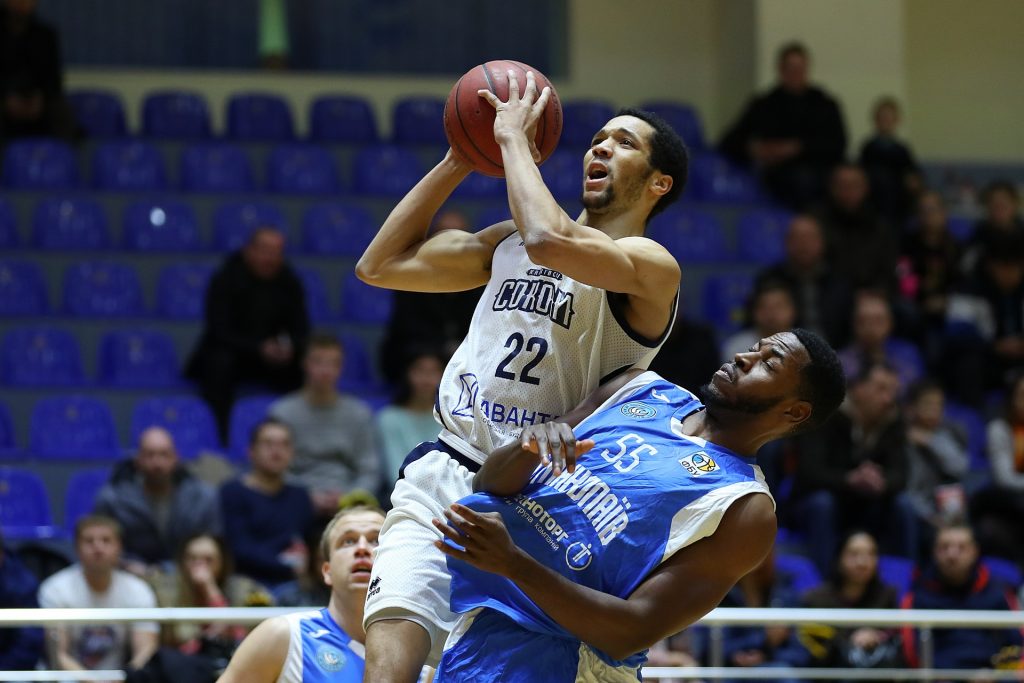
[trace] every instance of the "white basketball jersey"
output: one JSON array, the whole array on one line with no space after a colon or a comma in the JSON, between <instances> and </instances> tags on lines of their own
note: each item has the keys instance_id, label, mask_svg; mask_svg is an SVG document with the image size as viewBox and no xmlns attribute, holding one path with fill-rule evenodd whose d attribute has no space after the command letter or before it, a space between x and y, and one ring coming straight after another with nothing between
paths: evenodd
<instances>
[{"instance_id":1,"label":"white basketball jersey","mask_svg":"<svg viewBox=\"0 0 1024 683\"><path fill-rule=\"evenodd\" d=\"M491 276L477 305L468 334L447 365L440 385L435 413L443 427L441 438L479 463L491 452L515 440L524 427L554 419L575 407L601 383L634 365L646 368L666 338L675 315L675 303L668 327L657 341L646 340L631 330L622 313L627 297L584 284L555 271L531 263L519 232L513 232L495 247Z\"/></svg>"}]
</instances>

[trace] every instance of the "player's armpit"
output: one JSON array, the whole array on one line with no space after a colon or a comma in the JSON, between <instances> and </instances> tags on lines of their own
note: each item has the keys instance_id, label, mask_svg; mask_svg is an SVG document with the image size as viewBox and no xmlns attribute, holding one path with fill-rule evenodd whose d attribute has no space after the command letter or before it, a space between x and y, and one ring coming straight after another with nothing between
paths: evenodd
<instances>
[{"instance_id":1,"label":"player's armpit","mask_svg":"<svg viewBox=\"0 0 1024 683\"><path fill-rule=\"evenodd\" d=\"M284 617L276 617L260 623L243 641L232 657L228 667L216 683L275 683L280 676L288 651L290 632L288 623Z\"/></svg>"}]
</instances>

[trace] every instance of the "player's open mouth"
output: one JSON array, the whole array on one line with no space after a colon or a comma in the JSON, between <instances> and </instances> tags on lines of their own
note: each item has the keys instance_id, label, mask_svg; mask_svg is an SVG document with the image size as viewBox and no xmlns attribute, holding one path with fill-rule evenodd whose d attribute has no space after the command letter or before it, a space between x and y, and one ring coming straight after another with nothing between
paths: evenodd
<instances>
[{"instance_id":1,"label":"player's open mouth","mask_svg":"<svg viewBox=\"0 0 1024 683\"><path fill-rule=\"evenodd\" d=\"M353 568L351 574L356 577L362 578L368 581L370 579L371 573L372 565L368 563L358 563Z\"/></svg>"},{"instance_id":2,"label":"player's open mouth","mask_svg":"<svg viewBox=\"0 0 1024 683\"><path fill-rule=\"evenodd\" d=\"M732 364L726 362L715 374L715 375L726 381L731 382L733 381Z\"/></svg>"},{"instance_id":3,"label":"player's open mouth","mask_svg":"<svg viewBox=\"0 0 1024 683\"><path fill-rule=\"evenodd\" d=\"M608 170L604 165L598 164L592 164L588 167L585 182L585 189L596 189L606 182L608 177Z\"/></svg>"}]
</instances>

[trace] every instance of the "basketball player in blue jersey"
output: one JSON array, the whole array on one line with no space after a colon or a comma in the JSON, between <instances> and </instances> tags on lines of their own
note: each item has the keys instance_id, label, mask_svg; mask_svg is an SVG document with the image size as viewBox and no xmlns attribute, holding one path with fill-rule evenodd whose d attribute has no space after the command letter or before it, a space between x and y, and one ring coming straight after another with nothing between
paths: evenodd
<instances>
[{"instance_id":1,"label":"basketball player in blue jersey","mask_svg":"<svg viewBox=\"0 0 1024 683\"><path fill-rule=\"evenodd\" d=\"M840 405L846 389L842 369L834 351L817 335L800 329L769 336L717 372L697 397L648 371L630 380L574 429L555 422L524 429L522 441L494 452L473 480L477 492L454 505L436 525L448 542L436 541L450 559L453 610L463 614L448 640L436 682L570 683L574 681L635 682L650 645L687 627L716 606L738 579L760 564L775 540L774 502L753 457L759 448L771 440L803 432L820 424Z\"/></svg>"},{"instance_id":2,"label":"basketball player in blue jersey","mask_svg":"<svg viewBox=\"0 0 1024 683\"><path fill-rule=\"evenodd\" d=\"M357 683L362 680L364 668L364 636L362 621L365 598L370 579L373 557L384 515L379 509L359 505L339 511L324 530L320 548L325 559L322 570L324 581L331 589L330 605L318 611L300 612L270 619L262 623L248 635L234 655L219 683Z\"/></svg>"},{"instance_id":3,"label":"basketball player in blue jersey","mask_svg":"<svg viewBox=\"0 0 1024 683\"><path fill-rule=\"evenodd\" d=\"M574 220L560 208L543 182L533 157L534 130L550 93L538 92L531 72L520 97L520 84L511 77L509 101L487 100L497 109L494 134L501 147L513 219L475 232L448 231L426 237L433 216L471 170L450 153L397 204L357 264L357 274L368 283L387 288L420 291L457 291L485 285L467 336L445 369L435 412L440 424L439 440L421 445L405 460L382 534L366 608L367 666L365 680L375 683L407 683L414 681L424 661L436 663L455 617L449 608L449 578L444 556L432 545L437 533L430 524L448 505L471 492L472 477L491 451L516 441L522 429L564 415L599 386L632 366L646 367L662 344L674 317L680 278L679 265L662 246L643 236L647 220L680 196L687 174L687 152L677 134L656 115L626 110L597 131L583 159L582 213Z\"/></svg>"}]
</instances>

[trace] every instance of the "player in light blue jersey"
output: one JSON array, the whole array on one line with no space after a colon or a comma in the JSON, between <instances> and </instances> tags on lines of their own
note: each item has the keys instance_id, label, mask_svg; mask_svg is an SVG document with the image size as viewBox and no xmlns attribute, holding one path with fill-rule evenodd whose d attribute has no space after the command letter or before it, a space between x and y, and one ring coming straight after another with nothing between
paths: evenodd
<instances>
[{"instance_id":1,"label":"player in light blue jersey","mask_svg":"<svg viewBox=\"0 0 1024 683\"><path fill-rule=\"evenodd\" d=\"M566 424L544 424L525 430L522 442L493 453L473 480L475 493L452 506L435 525L445 537L437 546L450 557L452 610L462 615L447 644L436 681L504 682L637 681L648 646L687 627L716 606L736 581L760 563L775 540L774 502L753 457L764 443L816 427L837 408L846 392L842 369L834 352L818 335L799 329L770 336L722 367L700 391L701 399L648 371L633 378L572 430Z\"/></svg>"},{"instance_id":2,"label":"player in light blue jersey","mask_svg":"<svg viewBox=\"0 0 1024 683\"><path fill-rule=\"evenodd\" d=\"M364 669L364 631L362 626L363 608L370 580L373 558L384 516L380 509L359 505L339 511L325 529L321 541L321 550L325 561L322 568L325 583L332 589L329 605L321 610L296 613L270 619L262 623L243 641L218 683L357 683L362 680Z\"/></svg>"}]
</instances>

